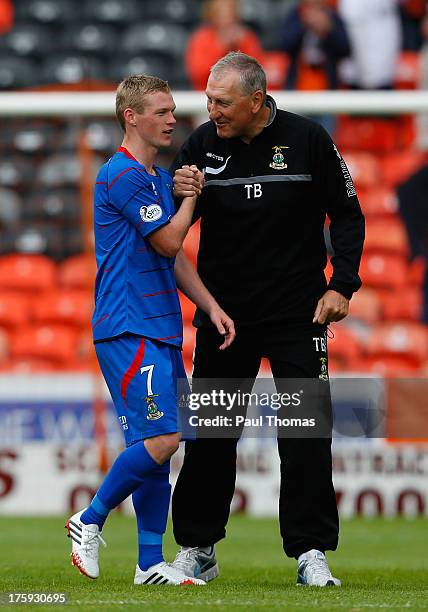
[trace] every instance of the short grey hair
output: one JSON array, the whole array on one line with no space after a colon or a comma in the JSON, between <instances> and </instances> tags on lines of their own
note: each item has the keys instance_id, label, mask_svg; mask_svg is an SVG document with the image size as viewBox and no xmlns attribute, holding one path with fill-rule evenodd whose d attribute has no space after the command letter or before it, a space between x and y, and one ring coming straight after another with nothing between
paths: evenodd
<instances>
[{"instance_id":1,"label":"short grey hair","mask_svg":"<svg viewBox=\"0 0 428 612\"><path fill-rule=\"evenodd\" d=\"M231 71L239 72L241 86L243 93L249 95L260 89L266 98L266 75L264 70L260 63L254 58L239 51L234 51L229 53L216 62L210 69L210 73L216 76Z\"/></svg>"}]
</instances>

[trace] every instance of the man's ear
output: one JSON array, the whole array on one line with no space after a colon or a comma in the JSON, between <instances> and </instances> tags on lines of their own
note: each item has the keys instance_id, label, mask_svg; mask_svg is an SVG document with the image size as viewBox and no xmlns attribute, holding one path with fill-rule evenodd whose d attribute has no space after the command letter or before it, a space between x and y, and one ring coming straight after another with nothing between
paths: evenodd
<instances>
[{"instance_id":1,"label":"man's ear","mask_svg":"<svg viewBox=\"0 0 428 612\"><path fill-rule=\"evenodd\" d=\"M136 126L135 113L133 109L129 108L125 109L124 114L125 123L127 123L134 127Z\"/></svg>"},{"instance_id":2,"label":"man's ear","mask_svg":"<svg viewBox=\"0 0 428 612\"><path fill-rule=\"evenodd\" d=\"M263 105L264 95L262 91L258 90L252 94L252 106L254 114L256 114L260 110Z\"/></svg>"}]
</instances>

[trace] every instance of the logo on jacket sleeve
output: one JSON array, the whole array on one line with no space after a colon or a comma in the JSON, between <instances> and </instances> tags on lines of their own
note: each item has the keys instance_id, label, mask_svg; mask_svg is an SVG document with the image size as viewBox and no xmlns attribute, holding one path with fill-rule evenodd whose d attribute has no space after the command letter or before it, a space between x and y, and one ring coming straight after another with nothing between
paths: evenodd
<instances>
[{"instance_id":1,"label":"logo on jacket sleeve","mask_svg":"<svg viewBox=\"0 0 428 612\"><path fill-rule=\"evenodd\" d=\"M282 149L287 149L290 147L286 146L275 146L271 148L274 150L273 160L269 165L269 167L274 168L272 169L279 170L286 169L287 165L284 160L285 160L284 156L282 153Z\"/></svg>"},{"instance_id":2,"label":"logo on jacket sleeve","mask_svg":"<svg viewBox=\"0 0 428 612\"><path fill-rule=\"evenodd\" d=\"M158 204L153 204L148 206L142 206L139 211L141 219L145 222L152 222L156 221L161 218L162 214L162 209Z\"/></svg>"}]
</instances>

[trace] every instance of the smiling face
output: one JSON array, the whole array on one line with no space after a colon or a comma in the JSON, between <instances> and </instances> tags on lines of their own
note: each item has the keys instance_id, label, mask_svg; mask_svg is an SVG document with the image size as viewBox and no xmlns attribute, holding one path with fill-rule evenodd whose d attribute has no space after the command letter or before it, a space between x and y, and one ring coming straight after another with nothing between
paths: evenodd
<instances>
[{"instance_id":1,"label":"smiling face","mask_svg":"<svg viewBox=\"0 0 428 612\"><path fill-rule=\"evenodd\" d=\"M176 123L174 112L176 107L171 92L167 91L158 91L144 95L144 105L141 113L129 108L125 110L124 115L126 123L126 130L128 135L129 130L135 130L143 143L148 146L157 149L170 146L171 144L173 130Z\"/></svg>"},{"instance_id":2,"label":"smiling face","mask_svg":"<svg viewBox=\"0 0 428 612\"><path fill-rule=\"evenodd\" d=\"M260 90L250 94L244 93L240 80L240 74L233 69L216 74L211 73L209 77L206 90L207 100L207 108L210 120L214 121L217 131L217 135L221 138L245 137L252 134L256 117L263 102L264 94Z\"/></svg>"}]
</instances>

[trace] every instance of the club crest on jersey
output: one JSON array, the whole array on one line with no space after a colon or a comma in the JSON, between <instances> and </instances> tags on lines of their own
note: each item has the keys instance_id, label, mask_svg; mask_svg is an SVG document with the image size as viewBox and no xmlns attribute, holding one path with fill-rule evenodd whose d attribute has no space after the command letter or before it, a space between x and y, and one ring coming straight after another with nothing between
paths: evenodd
<instances>
[{"instance_id":1,"label":"club crest on jersey","mask_svg":"<svg viewBox=\"0 0 428 612\"><path fill-rule=\"evenodd\" d=\"M148 413L146 418L149 420L157 420L161 418L164 414L163 412L159 410L157 405L153 398L159 396L159 394L153 394L144 398L147 403Z\"/></svg>"},{"instance_id":2,"label":"club crest on jersey","mask_svg":"<svg viewBox=\"0 0 428 612\"><path fill-rule=\"evenodd\" d=\"M279 170L286 169L287 165L284 160L285 160L284 156L282 153L282 149L287 149L290 147L286 146L275 146L273 147L272 147L274 151L273 160L269 165L269 167L274 168L272 169Z\"/></svg>"},{"instance_id":3,"label":"club crest on jersey","mask_svg":"<svg viewBox=\"0 0 428 612\"><path fill-rule=\"evenodd\" d=\"M162 214L162 210L160 206L156 204L154 204L147 206L142 206L139 211L141 219L145 222L152 222L156 221L161 218Z\"/></svg>"},{"instance_id":4,"label":"club crest on jersey","mask_svg":"<svg viewBox=\"0 0 428 612\"><path fill-rule=\"evenodd\" d=\"M320 357L321 368L321 372L319 375L319 379L322 380L327 381L329 380L327 366L327 358L325 357Z\"/></svg>"}]
</instances>

